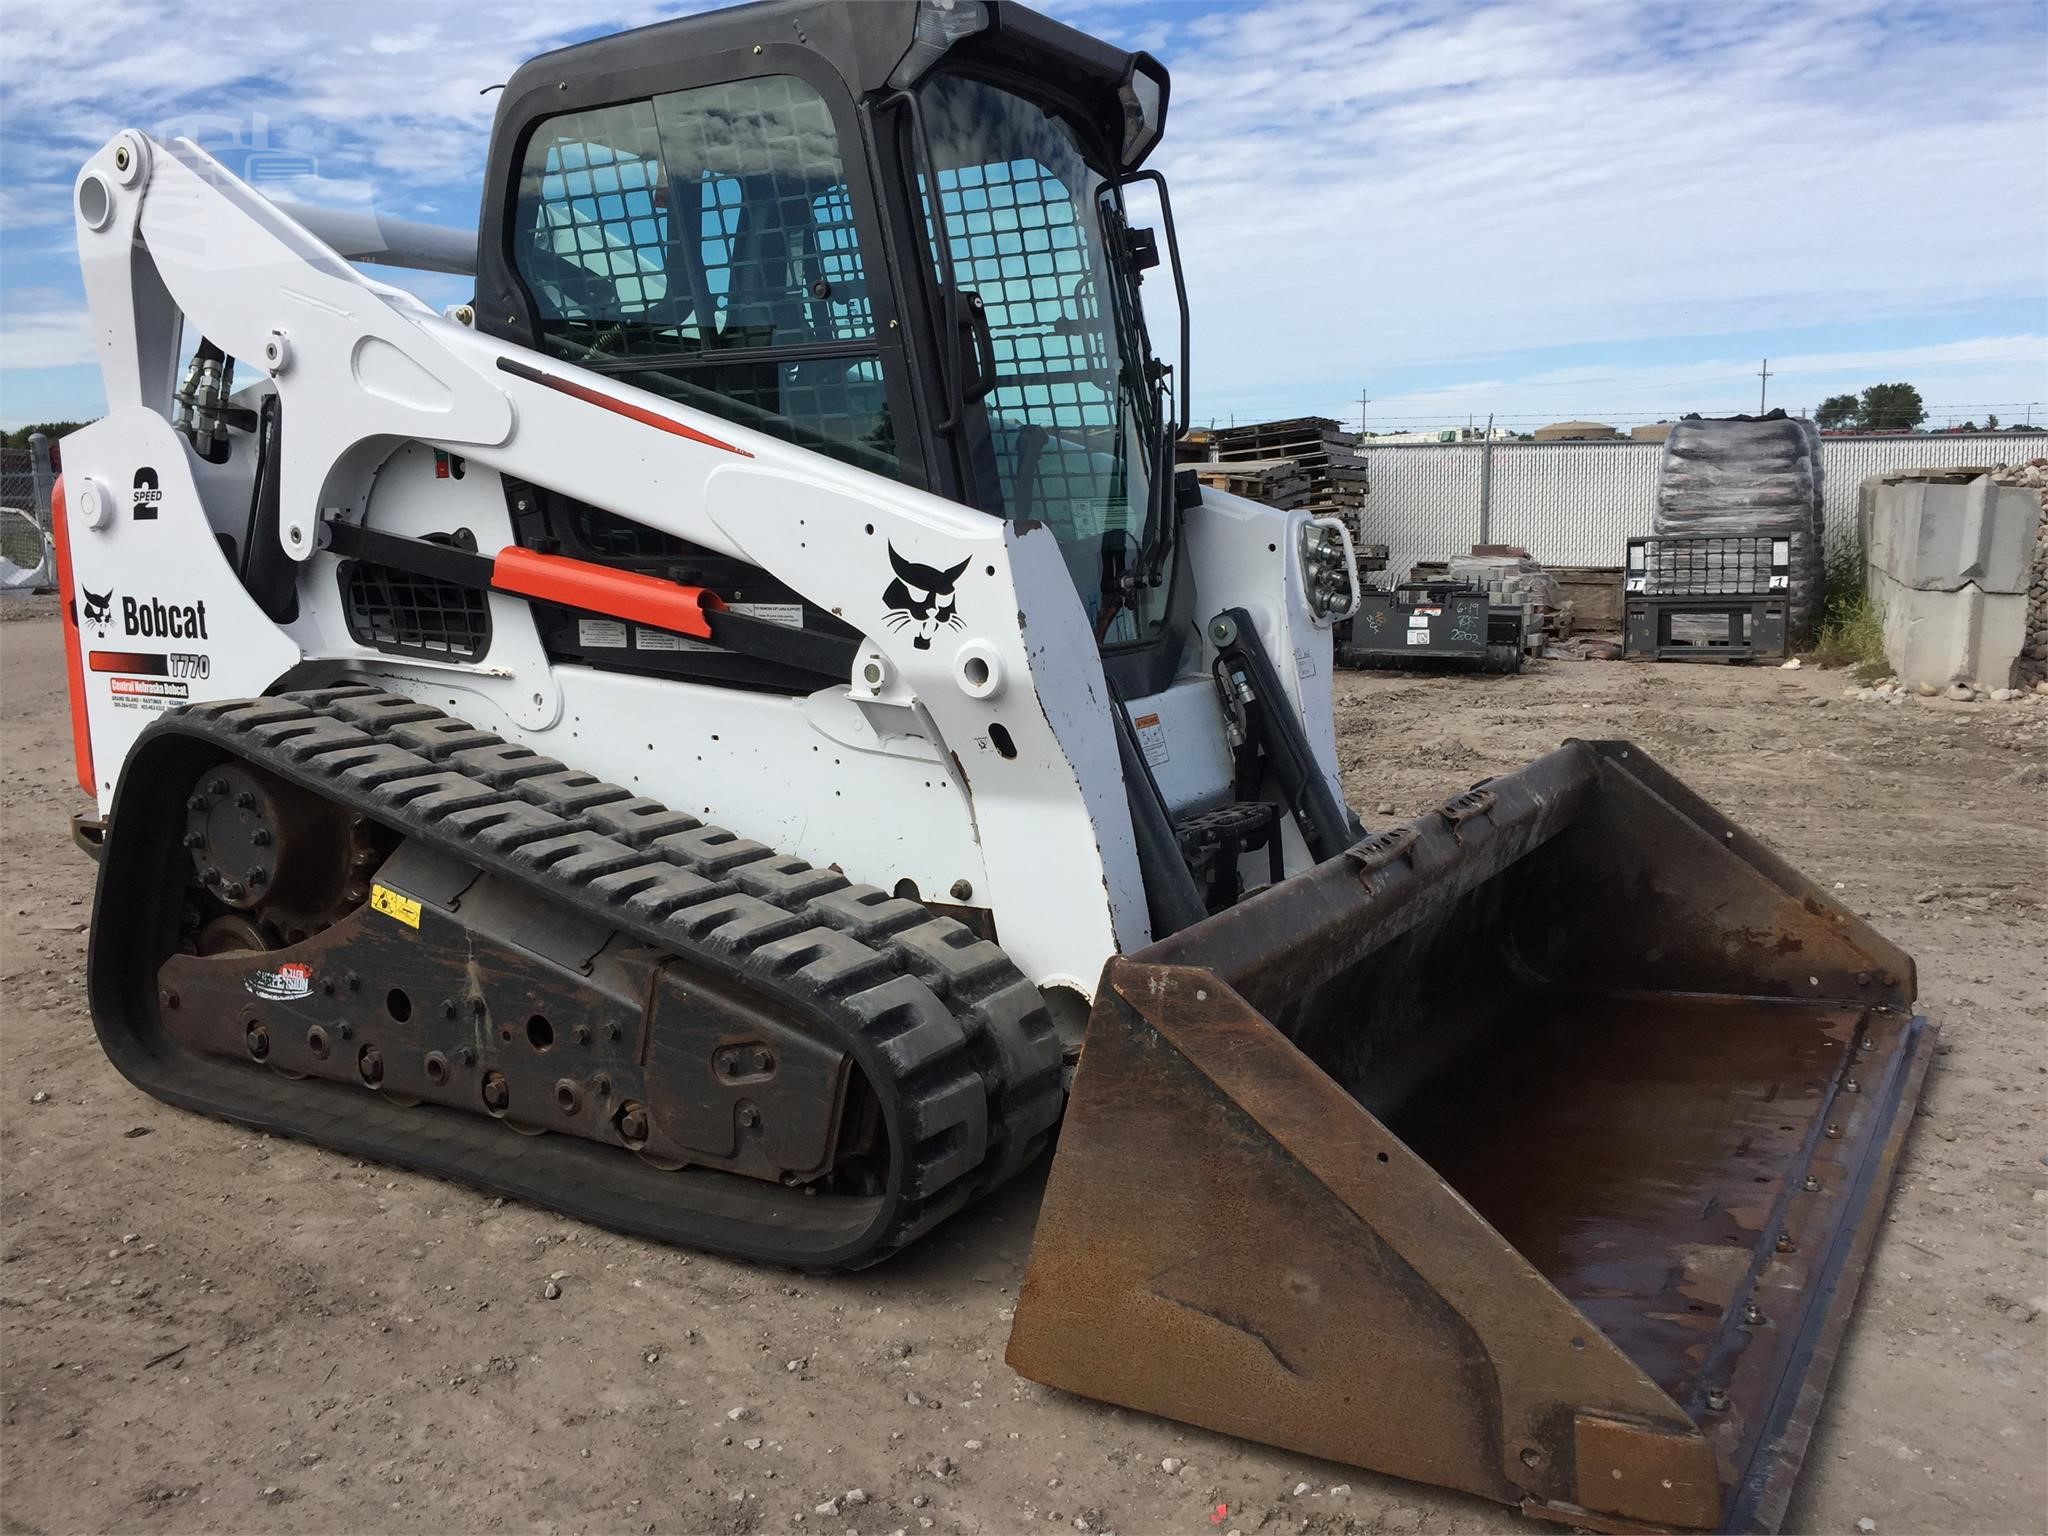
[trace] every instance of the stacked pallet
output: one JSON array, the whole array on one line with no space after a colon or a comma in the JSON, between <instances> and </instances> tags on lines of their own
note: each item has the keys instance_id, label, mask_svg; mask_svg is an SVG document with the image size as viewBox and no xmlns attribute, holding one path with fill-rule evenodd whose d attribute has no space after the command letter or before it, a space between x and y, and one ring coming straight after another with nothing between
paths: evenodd
<instances>
[{"instance_id":1,"label":"stacked pallet","mask_svg":"<svg viewBox=\"0 0 2048 1536\"><path fill-rule=\"evenodd\" d=\"M1311 486L1298 461L1291 457L1218 463L1199 463L1192 466L1201 484L1284 510L1291 510L1307 505Z\"/></svg>"},{"instance_id":2,"label":"stacked pallet","mask_svg":"<svg viewBox=\"0 0 2048 1536\"><path fill-rule=\"evenodd\" d=\"M1196 440L1199 436L1208 458L1220 464L1240 465L1284 459L1294 461L1306 482L1305 499L1296 504L1317 515L1352 515L1347 519L1355 526L1369 488L1359 435L1342 430L1334 419L1306 417L1214 428L1188 437L1185 452L1197 453Z\"/></svg>"}]
</instances>

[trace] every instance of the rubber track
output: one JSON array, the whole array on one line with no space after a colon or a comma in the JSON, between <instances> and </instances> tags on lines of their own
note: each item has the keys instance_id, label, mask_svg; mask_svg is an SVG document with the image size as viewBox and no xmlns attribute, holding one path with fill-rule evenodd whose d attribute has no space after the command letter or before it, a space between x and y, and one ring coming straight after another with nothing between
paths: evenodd
<instances>
[{"instance_id":1,"label":"rubber track","mask_svg":"<svg viewBox=\"0 0 2048 1536\"><path fill-rule=\"evenodd\" d=\"M885 1256L1021 1170L1048 1142L1063 1108L1060 1043L1037 991L1001 950L954 920L680 813L400 695L361 685L191 706L162 716L142 740L168 733L203 738L221 749L658 948L781 998L813 1028L852 1046L892 1122L895 1217L865 1251L829 1260L850 1268ZM696 1246L762 1256L711 1231L658 1234ZM410 1147L391 1149L391 1160L430 1166Z\"/></svg>"}]
</instances>

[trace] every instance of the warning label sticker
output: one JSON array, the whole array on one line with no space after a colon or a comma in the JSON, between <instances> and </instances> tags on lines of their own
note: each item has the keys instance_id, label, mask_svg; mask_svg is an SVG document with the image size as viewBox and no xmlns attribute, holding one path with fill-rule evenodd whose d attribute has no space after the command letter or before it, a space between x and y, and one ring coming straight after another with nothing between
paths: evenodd
<instances>
[{"instance_id":1,"label":"warning label sticker","mask_svg":"<svg viewBox=\"0 0 2048 1536\"><path fill-rule=\"evenodd\" d=\"M1431 635L1427 628L1421 629L1411 629L1406 636L1407 643L1412 646L1420 645L1425 646L1430 644Z\"/></svg>"},{"instance_id":2,"label":"warning label sticker","mask_svg":"<svg viewBox=\"0 0 2048 1536\"><path fill-rule=\"evenodd\" d=\"M1134 718L1132 722L1144 756L1149 764L1156 768L1171 762L1165 730L1157 713L1148 713Z\"/></svg>"},{"instance_id":3,"label":"warning label sticker","mask_svg":"<svg viewBox=\"0 0 2048 1536\"><path fill-rule=\"evenodd\" d=\"M735 602L727 605L727 610L732 613L793 628L801 628L803 624L803 606L798 603L757 603Z\"/></svg>"},{"instance_id":4,"label":"warning label sticker","mask_svg":"<svg viewBox=\"0 0 2048 1536\"><path fill-rule=\"evenodd\" d=\"M415 929L420 928L421 906L418 901L380 884L373 884L370 903L373 909Z\"/></svg>"},{"instance_id":5,"label":"warning label sticker","mask_svg":"<svg viewBox=\"0 0 2048 1536\"><path fill-rule=\"evenodd\" d=\"M653 652L658 651L671 652L689 650L708 650L717 648L702 641L667 631L637 626L633 630L635 648L641 651Z\"/></svg>"}]
</instances>

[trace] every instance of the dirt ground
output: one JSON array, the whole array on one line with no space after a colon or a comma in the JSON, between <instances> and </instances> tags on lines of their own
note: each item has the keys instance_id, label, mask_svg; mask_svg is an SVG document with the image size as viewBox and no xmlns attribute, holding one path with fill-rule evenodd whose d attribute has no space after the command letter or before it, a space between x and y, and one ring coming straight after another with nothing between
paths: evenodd
<instances>
[{"instance_id":1,"label":"dirt ground","mask_svg":"<svg viewBox=\"0 0 2048 1536\"><path fill-rule=\"evenodd\" d=\"M93 867L69 845L65 817L84 803L72 782L58 630L46 608L0 627L4 1017L0 1038L0 1528L8 1532L592 1530L849 1533L1014 1531L1440 1533L1540 1529L1493 1506L1067 1398L1019 1380L1001 1358L1043 1181L1033 1175L883 1269L848 1278L794 1275L667 1250L426 1179L258 1136L157 1105L120 1080L93 1042L80 981ZM1787 1530L2040 1533L2048 1518L2048 835L2048 697L2004 705L1845 701L1842 674L1553 661L1513 680L1341 676L1338 712L1349 794L1369 822L1412 811L1572 736L1631 736L1913 953L1941 1047Z\"/></svg>"}]
</instances>

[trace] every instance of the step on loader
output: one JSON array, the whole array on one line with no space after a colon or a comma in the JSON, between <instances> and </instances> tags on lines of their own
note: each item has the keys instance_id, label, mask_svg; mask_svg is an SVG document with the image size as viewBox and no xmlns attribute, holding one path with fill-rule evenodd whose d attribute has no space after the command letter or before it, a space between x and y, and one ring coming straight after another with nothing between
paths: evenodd
<instances>
[{"instance_id":1,"label":"step on loader","mask_svg":"<svg viewBox=\"0 0 2048 1536\"><path fill-rule=\"evenodd\" d=\"M526 63L498 98L477 235L275 205L195 144L120 132L76 179L76 238L110 409L65 442L57 542L85 847L101 862L87 968L94 1028L118 1070L163 1101L701 1250L807 1268L880 1262L1058 1147L1010 1352L1020 1372L1069 1391L1492 1497L1580 1525L1769 1528L1779 1519L1844 1327L1928 1054L1909 961L1627 744L1575 742L1401 827L1363 828L1341 793L1331 712L1331 631L1361 590L1350 544L1327 523L1202 488L1172 465L1189 407L1189 322L1166 182L1148 167L1170 98L1165 68L1008 3L776 2L584 42ZM439 312L358 263L472 274L473 297Z\"/></svg>"}]
</instances>

